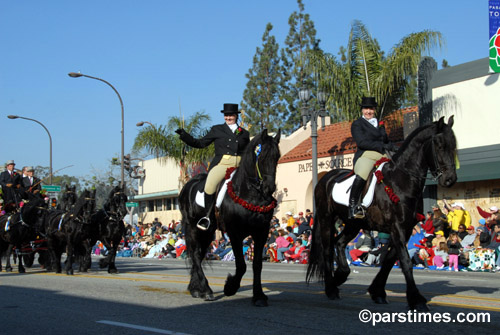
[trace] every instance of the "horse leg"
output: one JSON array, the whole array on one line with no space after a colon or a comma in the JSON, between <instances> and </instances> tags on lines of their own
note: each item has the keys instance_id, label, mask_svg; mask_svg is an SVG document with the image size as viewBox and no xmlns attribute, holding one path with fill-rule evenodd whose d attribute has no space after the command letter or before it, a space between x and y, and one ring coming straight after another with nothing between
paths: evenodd
<instances>
[{"instance_id":1,"label":"horse leg","mask_svg":"<svg viewBox=\"0 0 500 335\"><path fill-rule=\"evenodd\" d=\"M350 268L346 257L345 250L348 243L355 237L357 233L355 229L351 229L350 226L345 228L343 232L337 237L333 239L333 242L336 253L335 257L337 264L337 268L334 274L332 285L334 288L332 293L336 293L336 296L329 297L332 299L340 299L339 291L338 287L344 283L347 279L350 273Z\"/></svg>"},{"instance_id":2,"label":"horse leg","mask_svg":"<svg viewBox=\"0 0 500 335\"><path fill-rule=\"evenodd\" d=\"M191 276L188 288L193 298L202 298L209 302L214 300L213 292L209 285L206 277L202 268L202 262L205 256L206 251L210 242L208 236L209 234L211 237L213 233L208 231L204 232L190 226L186 225L190 231L188 233L187 247L187 251L192 263L190 272ZM198 237L202 237L208 235L201 241ZM193 232L192 229L196 229Z\"/></svg>"},{"instance_id":3,"label":"horse leg","mask_svg":"<svg viewBox=\"0 0 500 335\"><path fill-rule=\"evenodd\" d=\"M246 271L246 265L243 253L242 239L238 237L238 238L233 239L231 235L230 238L232 245L232 250L235 257L236 272L234 276L230 274L228 274L224 288L224 294L227 296L232 296L237 292L240 287L241 280Z\"/></svg>"},{"instance_id":4,"label":"horse leg","mask_svg":"<svg viewBox=\"0 0 500 335\"><path fill-rule=\"evenodd\" d=\"M110 251L108 255L109 259L108 266L108 273L112 274L116 274L119 272L118 271L115 264L116 255L119 242L113 241Z\"/></svg>"},{"instance_id":5,"label":"horse leg","mask_svg":"<svg viewBox=\"0 0 500 335\"><path fill-rule=\"evenodd\" d=\"M263 250L265 242L265 238L267 237L267 233L264 229L265 235L254 238L254 256L252 265L253 271L253 293L252 302L254 306L261 307L267 307L268 305L267 301L268 297L264 293L262 289L261 276L262 270L262 266Z\"/></svg>"},{"instance_id":6,"label":"horse leg","mask_svg":"<svg viewBox=\"0 0 500 335\"><path fill-rule=\"evenodd\" d=\"M407 289L406 293L409 306L410 310L415 310L424 312L429 311L427 304L427 299L421 295L416 285L413 274L413 269L412 262L409 255L406 246L401 242L396 244L396 251L401 265L402 271L406 279Z\"/></svg>"},{"instance_id":7,"label":"horse leg","mask_svg":"<svg viewBox=\"0 0 500 335\"><path fill-rule=\"evenodd\" d=\"M16 256L15 254L14 257L16 257L17 255L18 260L18 272L20 273L24 273L26 272L25 268L23 264L23 258L21 254L22 249L22 245L18 245L17 244L16 249L18 252Z\"/></svg>"},{"instance_id":8,"label":"horse leg","mask_svg":"<svg viewBox=\"0 0 500 335\"><path fill-rule=\"evenodd\" d=\"M12 252L14 247L14 245L10 244L9 245L7 249L6 256L7 256L6 259L5 271L8 272L12 272L12 268L10 259L11 257Z\"/></svg>"},{"instance_id":9,"label":"horse leg","mask_svg":"<svg viewBox=\"0 0 500 335\"><path fill-rule=\"evenodd\" d=\"M392 269L397 258L397 253L395 247L390 247L379 271L369 287L368 291L373 301L378 304L387 304L385 287L389 274Z\"/></svg>"},{"instance_id":10,"label":"horse leg","mask_svg":"<svg viewBox=\"0 0 500 335\"><path fill-rule=\"evenodd\" d=\"M65 270L67 275L73 275L73 267L72 267L74 256L74 248L72 243L68 238L66 250L66 254L67 254Z\"/></svg>"}]
</instances>

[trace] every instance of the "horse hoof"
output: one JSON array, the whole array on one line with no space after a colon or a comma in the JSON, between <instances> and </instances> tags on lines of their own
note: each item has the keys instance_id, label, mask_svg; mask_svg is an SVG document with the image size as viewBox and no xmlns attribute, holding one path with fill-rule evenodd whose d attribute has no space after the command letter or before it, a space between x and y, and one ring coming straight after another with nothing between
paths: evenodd
<instances>
[{"instance_id":1,"label":"horse hoof","mask_svg":"<svg viewBox=\"0 0 500 335\"><path fill-rule=\"evenodd\" d=\"M258 300L254 302L253 305L257 307L268 307L268 305L267 301L263 300Z\"/></svg>"},{"instance_id":2,"label":"horse hoof","mask_svg":"<svg viewBox=\"0 0 500 335\"><path fill-rule=\"evenodd\" d=\"M12 272L12 268L6 268L5 271L8 272Z\"/></svg>"},{"instance_id":3,"label":"horse hoof","mask_svg":"<svg viewBox=\"0 0 500 335\"><path fill-rule=\"evenodd\" d=\"M116 269L110 269L109 268L108 273L113 274L117 274L118 272L118 270Z\"/></svg>"},{"instance_id":4,"label":"horse hoof","mask_svg":"<svg viewBox=\"0 0 500 335\"><path fill-rule=\"evenodd\" d=\"M377 304L388 304L388 302L385 298L381 297L372 297L373 301Z\"/></svg>"},{"instance_id":5,"label":"horse hoof","mask_svg":"<svg viewBox=\"0 0 500 335\"><path fill-rule=\"evenodd\" d=\"M211 294L207 294L204 299L206 301L214 301L215 299L214 295L210 293Z\"/></svg>"},{"instance_id":6,"label":"horse hoof","mask_svg":"<svg viewBox=\"0 0 500 335\"><path fill-rule=\"evenodd\" d=\"M22 268L17 271L20 273L24 273L27 271L23 268Z\"/></svg>"},{"instance_id":7,"label":"horse hoof","mask_svg":"<svg viewBox=\"0 0 500 335\"><path fill-rule=\"evenodd\" d=\"M201 295L199 291L192 291L190 292L192 297L195 298L200 298Z\"/></svg>"}]
</instances>

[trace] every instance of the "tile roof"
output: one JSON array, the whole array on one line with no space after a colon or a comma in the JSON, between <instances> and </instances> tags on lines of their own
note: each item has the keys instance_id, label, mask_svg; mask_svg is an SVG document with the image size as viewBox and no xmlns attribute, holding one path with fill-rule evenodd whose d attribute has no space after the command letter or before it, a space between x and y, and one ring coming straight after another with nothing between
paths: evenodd
<instances>
[{"instance_id":1,"label":"tile roof","mask_svg":"<svg viewBox=\"0 0 500 335\"><path fill-rule=\"evenodd\" d=\"M324 130L318 129L317 148L318 158L353 153L357 150L356 145L351 135L351 125L352 121L347 121L325 126ZM384 118L385 126L390 140L397 143L404 140L403 131L403 118L405 114L418 111L418 107L415 106L399 110ZM280 158L279 163L284 163L312 159L312 148L311 137L300 143L294 148ZM306 131L310 131L308 128Z\"/></svg>"}]
</instances>

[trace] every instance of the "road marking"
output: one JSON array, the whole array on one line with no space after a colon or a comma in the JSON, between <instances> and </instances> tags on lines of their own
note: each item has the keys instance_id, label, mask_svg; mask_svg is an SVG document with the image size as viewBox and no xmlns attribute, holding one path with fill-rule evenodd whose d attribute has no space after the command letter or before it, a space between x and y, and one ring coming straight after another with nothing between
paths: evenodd
<instances>
[{"instance_id":1,"label":"road marking","mask_svg":"<svg viewBox=\"0 0 500 335\"><path fill-rule=\"evenodd\" d=\"M167 330L143 326L130 324L105 320L100 320L102 321L95 321L98 323L106 324L114 326L129 328L146 331L162 334L168 334L183 335L187 335L189 334Z\"/></svg>"},{"instance_id":2,"label":"road marking","mask_svg":"<svg viewBox=\"0 0 500 335\"><path fill-rule=\"evenodd\" d=\"M157 277L161 276L165 278L172 277L178 278L180 280L165 279L143 278L124 277L123 275L100 275L78 274L77 277L82 277L98 279L106 279L123 280L139 282L159 282L181 284L189 284L189 275L167 274L158 274L142 272L143 273L133 272L127 274L135 274L139 275ZM266 293L275 292L288 292L320 295L325 293L322 290L318 291L288 288L285 287L281 288L276 287L272 288L266 287L266 284L291 284L287 282L271 280L262 280L263 289ZM422 292L423 295L432 295L436 299L443 298L474 301L481 301L500 302L500 299L487 297L482 297L453 294L443 294L431 292ZM431 300L427 304L442 306L475 309L486 310L500 312L500 307L484 306L464 303L465 301L459 304L455 304L450 302ZM401 302L406 302L405 292L394 290L386 290L389 299L396 301ZM343 296L370 298L366 293L351 293L345 292ZM37 275L60 276L67 276L66 274L46 273L36 273ZM211 282L209 286L216 287L224 287L224 283ZM218 279L222 281L226 279L225 277L208 276L207 279ZM247 281L251 287L252 279L248 279L242 278L242 283ZM343 287L348 288L348 286Z\"/></svg>"}]
</instances>

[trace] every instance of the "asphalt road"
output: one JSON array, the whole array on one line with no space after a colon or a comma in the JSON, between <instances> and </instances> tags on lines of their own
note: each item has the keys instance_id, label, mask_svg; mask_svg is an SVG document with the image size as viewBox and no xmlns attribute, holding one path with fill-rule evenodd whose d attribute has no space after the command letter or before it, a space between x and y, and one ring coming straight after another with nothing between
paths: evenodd
<instances>
[{"instance_id":1,"label":"asphalt road","mask_svg":"<svg viewBox=\"0 0 500 335\"><path fill-rule=\"evenodd\" d=\"M389 278L387 287L390 303L386 305L374 305L365 290L379 269L373 268L352 267L351 275L341 291L342 300L331 301L326 298L319 283L305 284L305 265L264 263L263 280L264 289L269 298L269 307L255 307L251 305L252 273L250 263L239 292L233 297L223 296L223 287L227 273L234 272L234 262L213 261L204 268L217 300L211 302L192 298L186 290L189 278L186 261L130 258L117 258L120 274L112 275L94 267L90 273L77 273L72 276L45 272L36 265L24 274L0 272L0 334L180 334L288 334L292 333L323 334L369 334L377 332L415 334L430 333L437 334L471 332L483 334L498 334L500 327L500 273L475 273L414 270L415 278L420 290L429 301L430 314L416 314L407 310L404 277L399 269L394 269Z\"/></svg>"}]
</instances>

